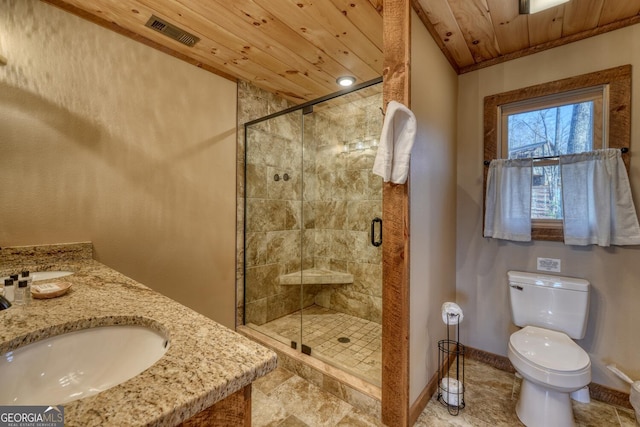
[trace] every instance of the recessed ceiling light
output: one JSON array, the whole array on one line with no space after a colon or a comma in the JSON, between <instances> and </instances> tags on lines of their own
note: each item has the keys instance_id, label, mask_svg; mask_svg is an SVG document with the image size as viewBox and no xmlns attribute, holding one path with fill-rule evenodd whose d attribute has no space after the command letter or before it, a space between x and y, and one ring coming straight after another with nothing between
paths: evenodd
<instances>
[{"instance_id":1,"label":"recessed ceiling light","mask_svg":"<svg viewBox=\"0 0 640 427\"><path fill-rule=\"evenodd\" d=\"M339 85L344 87L348 87L354 84L356 80L355 77L351 76L340 76L336 81Z\"/></svg>"},{"instance_id":2,"label":"recessed ceiling light","mask_svg":"<svg viewBox=\"0 0 640 427\"><path fill-rule=\"evenodd\" d=\"M564 3L568 2L570 0L519 0L519 14L531 14L536 13L549 8L557 6Z\"/></svg>"}]
</instances>

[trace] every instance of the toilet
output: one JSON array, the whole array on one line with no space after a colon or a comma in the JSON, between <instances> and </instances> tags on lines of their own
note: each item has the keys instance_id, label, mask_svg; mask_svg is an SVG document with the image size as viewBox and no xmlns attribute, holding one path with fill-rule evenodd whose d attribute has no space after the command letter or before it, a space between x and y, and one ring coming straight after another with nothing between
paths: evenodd
<instances>
[{"instance_id":1,"label":"toilet","mask_svg":"<svg viewBox=\"0 0 640 427\"><path fill-rule=\"evenodd\" d=\"M589 305L589 282L582 279L524 272L508 271L508 280L512 320L521 329L509 336L508 357L515 369L523 378L519 399L516 406L517 417L528 427L557 427L574 426L574 421L570 395L588 385L591 380L591 364L588 354L572 340L585 337Z\"/></svg>"}]
</instances>

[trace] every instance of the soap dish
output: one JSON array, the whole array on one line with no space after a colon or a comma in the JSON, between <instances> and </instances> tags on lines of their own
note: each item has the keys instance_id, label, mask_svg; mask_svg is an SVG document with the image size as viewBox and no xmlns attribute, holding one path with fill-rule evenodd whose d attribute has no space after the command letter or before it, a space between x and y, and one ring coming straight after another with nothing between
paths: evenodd
<instances>
[{"instance_id":1,"label":"soap dish","mask_svg":"<svg viewBox=\"0 0 640 427\"><path fill-rule=\"evenodd\" d=\"M46 299L53 298L64 295L70 288L72 284L68 282L49 282L49 283L34 285L31 286L31 293L33 298L40 299Z\"/></svg>"}]
</instances>

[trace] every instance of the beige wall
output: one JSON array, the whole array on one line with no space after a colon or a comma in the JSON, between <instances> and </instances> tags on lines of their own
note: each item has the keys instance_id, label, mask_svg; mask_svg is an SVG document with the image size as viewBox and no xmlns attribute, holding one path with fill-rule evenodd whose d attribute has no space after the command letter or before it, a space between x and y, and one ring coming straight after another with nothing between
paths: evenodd
<instances>
[{"instance_id":1,"label":"beige wall","mask_svg":"<svg viewBox=\"0 0 640 427\"><path fill-rule=\"evenodd\" d=\"M457 300L465 312L461 340L474 347L506 356L508 336L516 329L511 323L506 278L507 270L536 271L536 257L561 258L563 275L583 277L593 283L587 336L578 342L591 356L594 382L628 391L628 387L608 373L603 365L614 362L633 377L640 378L640 342L637 329L640 324L640 247L573 247L554 242L516 243L482 238L482 209L483 139L482 118L483 98L487 95L630 63L633 67L631 172L630 179L636 206L640 206L640 147L637 143L640 136L640 84L640 26L636 25L509 62L459 76L458 105L458 119Z\"/></svg>"},{"instance_id":2,"label":"beige wall","mask_svg":"<svg viewBox=\"0 0 640 427\"><path fill-rule=\"evenodd\" d=\"M442 302L455 300L455 212L457 76L448 63L415 13L412 14L411 108L418 120L418 132L411 159L410 178L410 402L414 402L437 370L437 341L446 337L446 326L442 323L441 310Z\"/></svg>"},{"instance_id":3,"label":"beige wall","mask_svg":"<svg viewBox=\"0 0 640 427\"><path fill-rule=\"evenodd\" d=\"M97 260L169 296L229 327L234 327L235 147L236 84L214 75L35 0L12 1L0 0L0 53L8 58L8 65L0 68L0 187L3 201L0 213L0 246L86 241L93 241Z\"/></svg>"}]
</instances>

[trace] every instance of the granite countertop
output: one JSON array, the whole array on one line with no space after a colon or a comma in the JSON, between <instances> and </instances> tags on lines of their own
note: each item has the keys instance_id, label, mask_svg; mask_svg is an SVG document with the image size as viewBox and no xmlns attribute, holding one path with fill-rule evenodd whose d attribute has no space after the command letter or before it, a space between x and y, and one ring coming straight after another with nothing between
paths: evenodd
<instances>
[{"instance_id":1,"label":"granite countertop","mask_svg":"<svg viewBox=\"0 0 640 427\"><path fill-rule=\"evenodd\" d=\"M176 425L246 386L276 368L276 356L274 352L250 340L92 259L91 244L85 244L22 248L1 248L0 277L26 269L33 271L69 270L75 273L62 279L73 284L67 295L47 300L34 300L28 306L14 306L0 312L0 354L47 337L74 330L105 325L128 324L146 325L165 333L170 342L168 350L158 362L134 378L96 395L65 404L65 425L72 426L171 426Z\"/></svg>"}]
</instances>

